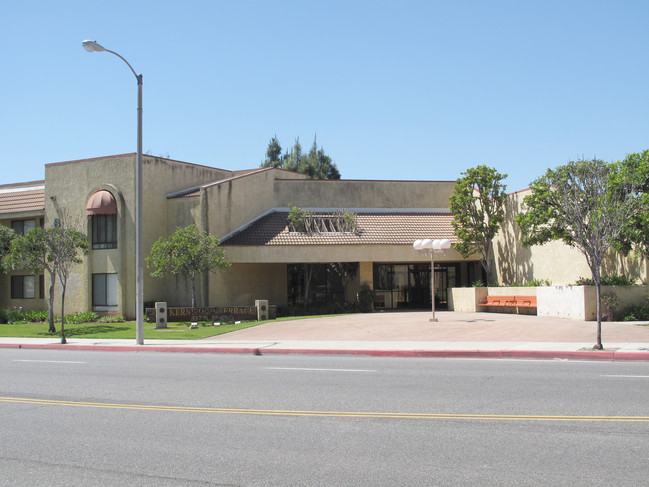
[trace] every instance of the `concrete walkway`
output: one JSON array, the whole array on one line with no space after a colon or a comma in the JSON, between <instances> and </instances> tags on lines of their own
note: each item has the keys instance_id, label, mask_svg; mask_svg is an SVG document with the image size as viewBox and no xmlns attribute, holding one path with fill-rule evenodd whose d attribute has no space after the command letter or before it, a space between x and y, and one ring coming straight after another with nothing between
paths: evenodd
<instances>
[{"instance_id":1,"label":"concrete walkway","mask_svg":"<svg viewBox=\"0 0 649 487\"><path fill-rule=\"evenodd\" d=\"M432 312L386 312L273 322L227 334L195 341L181 340L145 340L145 345L139 346L132 340L68 339L67 345L61 345L56 338L33 339L19 338L0 338L0 348L36 348L85 350L243 353L266 354L289 353L334 354L355 354L412 357L471 357L612 360L649 360L649 326L643 326L647 322L606 322L602 324L602 339L605 351L593 351L592 347L596 341L596 323L516 314L436 312L437 322L431 322Z\"/></svg>"}]
</instances>

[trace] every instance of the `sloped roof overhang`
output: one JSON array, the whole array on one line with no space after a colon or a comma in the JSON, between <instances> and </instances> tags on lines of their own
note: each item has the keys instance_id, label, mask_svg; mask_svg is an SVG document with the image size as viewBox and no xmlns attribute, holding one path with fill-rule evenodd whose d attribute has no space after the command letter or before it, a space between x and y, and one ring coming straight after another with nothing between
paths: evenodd
<instances>
[{"instance_id":1,"label":"sloped roof overhang","mask_svg":"<svg viewBox=\"0 0 649 487\"><path fill-rule=\"evenodd\" d=\"M447 238L453 242L457 241L451 224L453 216L448 209L351 209L357 216L357 228L355 232L325 232L311 233L290 231L287 224L288 208L275 208L227 235L221 237L221 242L224 246L291 247L299 246L356 245L370 246L385 245L411 245L415 240L425 238L436 239ZM341 210L337 209L308 209L314 213L331 214Z\"/></svg>"}]
</instances>

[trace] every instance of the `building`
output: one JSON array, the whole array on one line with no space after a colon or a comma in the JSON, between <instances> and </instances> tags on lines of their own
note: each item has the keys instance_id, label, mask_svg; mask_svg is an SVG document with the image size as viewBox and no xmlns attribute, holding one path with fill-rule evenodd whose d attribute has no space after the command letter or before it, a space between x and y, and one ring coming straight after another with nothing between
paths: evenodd
<instances>
[{"instance_id":1,"label":"building","mask_svg":"<svg viewBox=\"0 0 649 487\"><path fill-rule=\"evenodd\" d=\"M314 306L354 300L360 284L368 282L375 294L376 308L430 307L430 256L412 249L415 239L454 238L448 206L455 181L308 180L304 175L275 168L232 171L145 155L143 159L143 244L145 257L157 238L170 236L177 228L193 224L220 238L232 267L231 271L206 274L198 285L199 306L230 306L251 305L259 298L280 306L301 305L306 298ZM135 153L113 156L49 164L45 165L45 181L0 186L0 222L20 233L39 225L50 227L63 220L88 234L91 250L71 276L66 293L66 312L94 310L100 313L118 313L132 320L135 315ZM581 276L589 276L584 258L559 243L532 250L520 248L513 219L523 193L511 195L508 222L494 246L499 281L507 283L546 279L556 284L569 284ZM49 277L15 270L0 279L0 307L47 308L44 294ZM468 286L483 275L477 258L465 259L452 249L435 258L436 300L441 307L446 303L446 288ZM190 286L181 278L154 279L145 268L144 302L167 301L170 306L190 304ZM291 231L286 221L291 206L311 211L315 229L309 233ZM647 273L645 261L615 261L611 263L643 281ZM343 279L326 270L332 264L346 263L356 270L351 280ZM336 226L337 215L347 209L356 217L353 231Z\"/></svg>"}]
</instances>

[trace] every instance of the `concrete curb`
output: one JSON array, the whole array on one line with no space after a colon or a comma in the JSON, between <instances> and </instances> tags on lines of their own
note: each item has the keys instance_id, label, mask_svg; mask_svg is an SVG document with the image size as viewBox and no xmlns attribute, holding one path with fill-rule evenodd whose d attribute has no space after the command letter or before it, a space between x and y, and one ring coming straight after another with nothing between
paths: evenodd
<instances>
[{"instance_id":1,"label":"concrete curb","mask_svg":"<svg viewBox=\"0 0 649 487\"><path fill-rule=\"evenodd\" d=\"M379 350L357 349L302 349L280 348L228 347L165 346L161 345L89 345L67 344L18 344L0 343L0 348L67 350L91 351L134 352L200 353L239 354L258 355L273 354L318 355L361 355L381 357L422 358L470 358L503 359L571 360L612 361L649 361L649 352L594 351L565 351L509 350L492 351L478 350Z\"/></svg>"}]
</instances>

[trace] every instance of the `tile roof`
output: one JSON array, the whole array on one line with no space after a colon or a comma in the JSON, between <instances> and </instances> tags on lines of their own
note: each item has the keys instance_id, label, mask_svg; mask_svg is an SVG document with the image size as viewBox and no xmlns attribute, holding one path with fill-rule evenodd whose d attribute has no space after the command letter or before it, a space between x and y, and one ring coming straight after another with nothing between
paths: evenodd
<instances>
[{"instance_id":1,"label":"tile roof","mask_svg":"<svg viewBox=\"0 0 649 487\"><path fill-rule=\"evenodd\" d=\"M44 185L36 185L21 187L16 187L9 185L0 187L0 213L11 213L31 211L44 211Z\"/></svg>"},{"instance_id":2,"label":"tile roof","mask_svg":"<svg viewBox=\"0 0 649 487\"><path fill-rule=\"evenodd\" d=\"M389 211L369 210L357 213L357 233L316 233L290 232L287 226L288 211L276 210L252 222L246 227L221 239L224 246L287 246L320 245L411 245L415 240L424 238L437 239L447 238L454 242L456 241L451 222L453 217L450 213L441 211Z\"/></svg>"}]
</instances>

